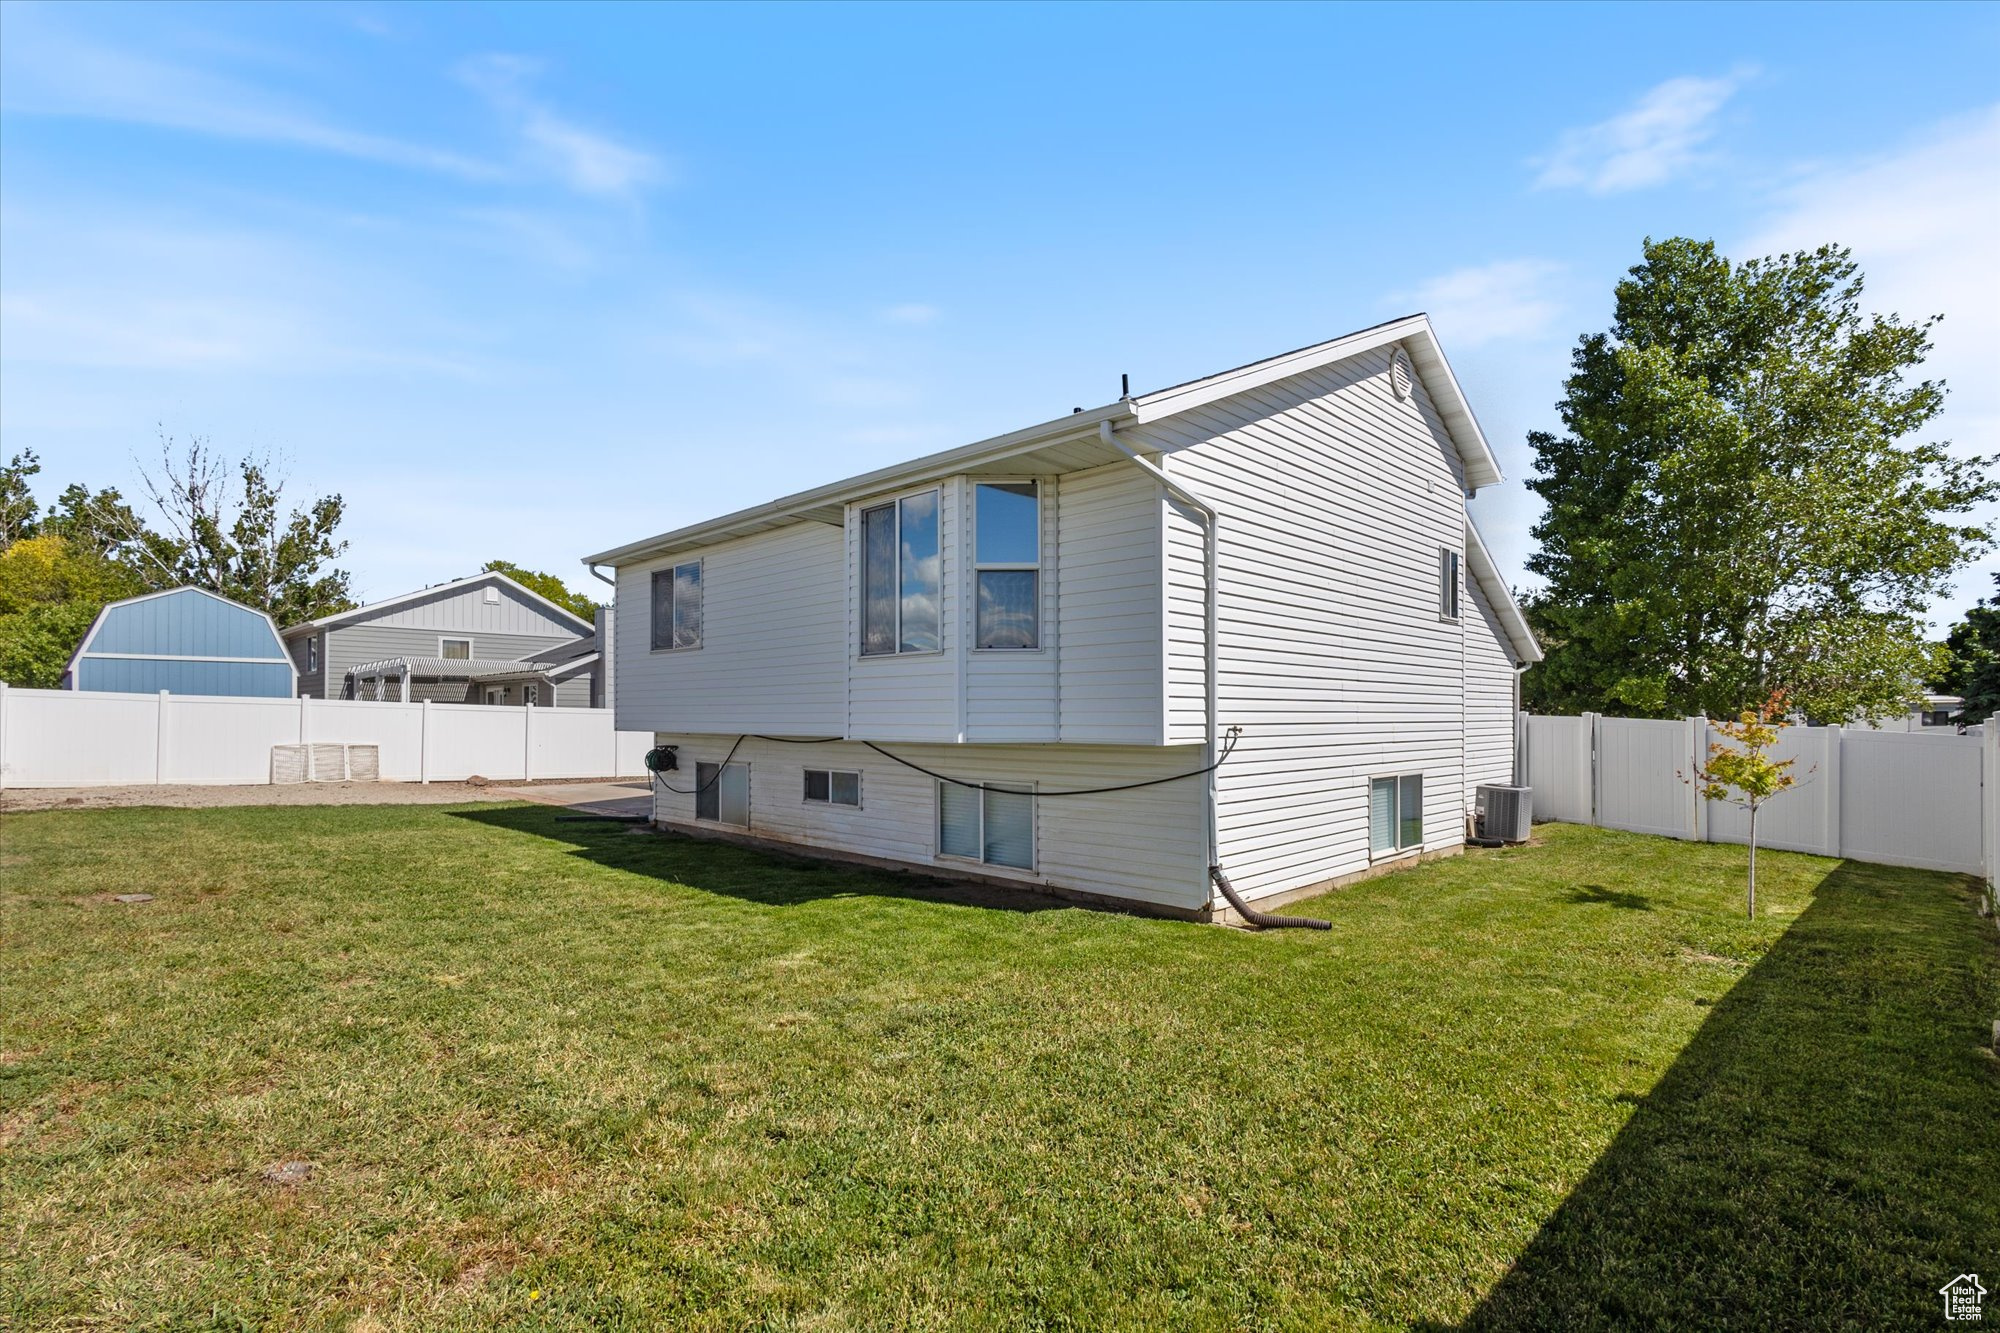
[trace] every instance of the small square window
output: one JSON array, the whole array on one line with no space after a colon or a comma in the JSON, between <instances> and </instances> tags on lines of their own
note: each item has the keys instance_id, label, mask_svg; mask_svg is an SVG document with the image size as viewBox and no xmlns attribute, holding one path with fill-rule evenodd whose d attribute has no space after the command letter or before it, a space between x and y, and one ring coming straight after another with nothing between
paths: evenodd
<instances>
[{"instance_id":1,"label":"small square window","mask_svg":"<svg viewBox=\"0 0 2000 1333\"><path fill-rule=\"evenodd\" d=\"M472 640L468 638L441 638L439 656L446 660L470 660L472 656Z\"/></svg>"},{"instance_id":2,"label":"small square window","mask_svg":"<svg viewBox=\"0 0 2000 1333\"><path fill-rule=\"evenodd\" d=\"M856 807L860 806L860 776L859 772L810 769L804 771L803 798L807 803L828 804Z\"/></svg>"}]
</instances>

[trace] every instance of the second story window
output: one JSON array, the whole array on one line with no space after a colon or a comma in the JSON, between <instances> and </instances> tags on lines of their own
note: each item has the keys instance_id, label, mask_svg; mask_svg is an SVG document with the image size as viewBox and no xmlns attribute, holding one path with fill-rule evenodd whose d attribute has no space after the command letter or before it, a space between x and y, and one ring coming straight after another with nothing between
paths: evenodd
<instances>
[{"instance_id":1,"label":"second story window","mask_svg":"<svg viewBox=\"0 0 2000 1333\"><path fill-rule=\"evenodd\" d=\"M983 649L1031 649L1039 647L1039 560L1041 541L1038 486L1037 482L980 483L975 487L976 647Z\"/></svg>"},{"instance_id":2,"label":"second story window","mask_svg":"<svg viewBox=\"0 0 2000 1333\"><path fill-rule=\"evenodd\" d=\"M319 650L318 635L307 638L305 646L305 671L310 674L316 674L319 670Z\"/></svg>"},{"instance_id":3,"label":"second story window","mask_svg":"<svg viewBox=\"0 0 2000 1333\"><path fill-rule=\"evenodd\" d=\"M439 657L446 660L470 660L473 656L473 641L469 638L441 637L439 641Z\"/></svg>"},{"instance_id":4,"label":"second story window","mask_svg":"<svg viewBox=\"0 0 2000 1333\"><path fill-rule=\"evenodd\" d=\"M935 652L941 649L941 557L939 523L939 492L932 490L866 509L861 512L861 614L860 651L863 656L905 653Z\"/></svg>"},{"instance_id":5,"label":"second story window","mask_svg":"<svg viewBox=\"0 0 2000 1333\"><path fill-rule=\"evenodd\" d=\"M655 650L699 648L702 642L703 624L703 570L700 561L651 572L651 648Z\"/></svg>"},{"instance_id":6,"label":"second story window","mask_svg":"<svg viewBox=\"0 0 2000 1333\"><path fill-rule=\"evenodd\" d=\"M1459 552L1442 547L1439 552L1438 577L1438 612L1441 620L1456 621L1459 617L1460 557Z\"/></svg>"}]
</instances>

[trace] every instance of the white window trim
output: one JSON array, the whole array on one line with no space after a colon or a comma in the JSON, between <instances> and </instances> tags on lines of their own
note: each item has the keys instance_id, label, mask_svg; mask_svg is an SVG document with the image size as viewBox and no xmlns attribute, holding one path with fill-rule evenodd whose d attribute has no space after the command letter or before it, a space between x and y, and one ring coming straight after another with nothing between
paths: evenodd
<instances>
[{"instance_id":1,"label":"white window trim","mask_svg":"<svg viewBox=\"0 0 2000 1333\"><path fill-rule=\"evenodd\" d=\"M448 642L464 642L467 646L467 660L475 660L477 656L476 651L476 642L472 636L455 634L438 636L438 656L440 660L456 660L446 658L444 645Z\"/></svg>"},{"instance_id":2,"label":"white window trim","mask_svg":"<svg viewBox=\"0 0 2000 1333\"><path fill-rule=\"evenodd\" d=\"M649 622L648 627L649 651L654 654L681 653L699 651L704 647L706 634L706 591L705 556L691 561L678 561L648 571ZM671 645L673 611L672 584L678 570L689 567L697 568L702 589L703 622L701 631L693 644L682 647ZM652 599L653 577L664 572L669 576L670 597L668 611L669 644L665 646L651 646L654 628L651 622L655 609Z\"/></svg>"},{"instance_id":3,"label":"white window trim","mask_svg":"<svg viewBox=\"0 0 2000 1333\"><path fill-rule=\"evenodd\" d=\"M801 792L801 804L855 810L863 809L865 801L865 787L862 770L809 767L802 769ZM832 777L836 774L852 775L855 779L856 801L851 804L831 799ZM825 800L817 800L804 795L804 773L822 772L828 775L829 797Z\"/></svg>"},{"instance_id":4,"label":"white window trim","mask_svg":"<svg viewBox=\"0 0 2000 1333\"><path fill-rule=\"evenodd\" d=\"M986 860L984 856L985 837L984 828L986 789L977 787L980 797L979 809L980 817L979 840L982 849L981 856L969 857L948 853L942 849L943 819L942 789L947 785L966 785L961 783L948 784L941 778L934 783L933 833L934 839L934 859L955 864L976 865L995 873L1039 877L1039 806L1032 798L1039 785L1034 783L1017 784L1025 787L1031 797L1029 827L1030 864L1025 868Z\"/></svg>"},{"instance_id":5,"label":"white window trim","mask_svg":"<svg viewBox=\"0 0 2000 1333\"><path fill-rule=\"evenodd\" d=\"M1462 553L1455 548L1440 546L1436 566L1437 591L1441 601L1445 590L1445 565L1450 560L1452 579L1452 613L1448 615L1441 604L1438 608L1438 617L1441 623L1461 624L1463 613L1463 577L1464 563Z\"/></svg>"},{"instance_id":6,"label":"white window trim","mask_svg":"<svg viewBox=\"0 0 2000 1333\"><path fill-rule=\"evenodd\" d=\"M1364 789L1364 802L1372 798L1373 785L1378 781L1391 780L1395 782L1395 796L1396 802L1395 825L1399 842L1401 834L1401 779L1414 776L1424 782L1426 801L1428 801L1429 775L1423 770L1398 770L1369 774ZM1427 819L1418 842L1409 846L1399 846L1378 852L1372 846L1372 824L1367 831L1371 864L1380 864L1419 857L1424 852L1430 835Z\"/></svg>"},{"instance_id":7,"label":"white window trim","mask_svg":"<svg viewBox=\"0 0 2000 1333\"><path fill-rule=\"evenodd\" d=\"M1048 487L1045 479L1035 476L994 476L979 475L966 477L969 490L968 521L971 575L967 613L971 651L1015 655L1038 654L1046 652L1044 615L1047 587L1041 576L1047 543L1045 504ZM1025 484L1034 483L1037 521L1036 544L1037 559L1031 563L1009 562L983 562L978 559L977 540L978 485L987 484ZM1036 645L1030 648L983 647L978 642L978 592L979 574L985 571L1030 571L1036 573Z\"/></svg>"},{"instance_id":8,"label":"white window trim","mask_svg":"<svg viewBox=\"0 0 2000 1333\"><path fill-rule=\"evenodd\" d=\"M502 701L503 693L499 687L485 687L485 704L489 706L498 706Z\"/></svg>"},{"instance_id":9,"label":"white window trim","mask_svg":"<svg viewBox=\"0 0 2000 1333\"><path fill-rule=\"evenodd\" d=\"M940 604L939 648L927 650L901 650L901 615L902 610L901 529L901 504L905 499L928 493L937 497L940 569L939 594L941 603L945 586L943 566L946 548L943 518L944 498L942 484L933 484L857 503L853 506L856 538L855 560L856 586L859 593L852 608L855 632L853 638L855 660L870 662L913 657L942 656L945 652L947 622ZM866 535L862 520L867 511L891 506L895 517L894 548L896 552L895 639L899 647L894 652L865 653Z\"/></svg>"},{"instance_id":10,"label":"white window trim","mask_svg":"<svg viewBox=\"0 0 2000 1333\"><path fill-rule=\"evenodd\" d=\"M306 637L306 670L308 674L318 674L320 667L320 659L319 636L316 634Z\"/></svg>"}]
</instances>

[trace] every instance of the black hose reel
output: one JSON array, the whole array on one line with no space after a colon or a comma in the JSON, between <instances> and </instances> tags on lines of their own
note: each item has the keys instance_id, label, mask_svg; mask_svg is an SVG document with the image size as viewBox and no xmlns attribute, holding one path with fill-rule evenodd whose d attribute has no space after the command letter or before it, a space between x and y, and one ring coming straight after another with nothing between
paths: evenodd
<instances>
[{"instance_id":1,"label":"black hose reel","mask_svg":"<svg viewBox=\"0 0 2000 1333\"><path fill-rule=\"evenodd\" d=\"M651 748L644 757L644 764L648 771L655 774L678 771L677 746L666 745Z\"/></svg>"}]
</instances>

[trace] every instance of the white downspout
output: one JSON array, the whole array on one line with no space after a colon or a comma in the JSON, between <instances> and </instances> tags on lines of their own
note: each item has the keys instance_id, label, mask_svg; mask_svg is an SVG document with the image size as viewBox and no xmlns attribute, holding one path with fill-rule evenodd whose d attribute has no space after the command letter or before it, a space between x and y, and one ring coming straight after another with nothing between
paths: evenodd
<instances>
[{"instance_id":1,"label":"white downspout","mask_svg":"<svg viewBox=\"0 0 2000 1333\"><path fill-rule=\"evenodd\" d=\"M1205 731L1204 744L1206 824L1208 865L1219 865L1219 834L1216 761L1218 755L1217 606L1217 512L1213 507L1159 467L1117 439L1110 420L1097 423L1101 441L1121 453L1158 481L1171 495L1201 515L1204 541L1204 630Z\"/></svg>"},{"instance_id":2,"label":"white downspout","mask_svg":"<svg viewBox=\"0 0 2000 1333\"><path fill-rule=\"evenodd\" d=\"M1331 922L1313 918L1267 914L1250 906L1231 885L1221 865L1219 852L1218 763L1220 752L1218 741L1219 518L1217 509L1116 438L1111 423L1107 420L1098 423L1100 441L1121 453L1154 478L1175 498L1196 511L1203 519L1204 555L1205 778L1204 791L1208 848L1208 876L1246 924L1260 928L1301 928L1331 930Z\"/></svg>"}]
</instances>

